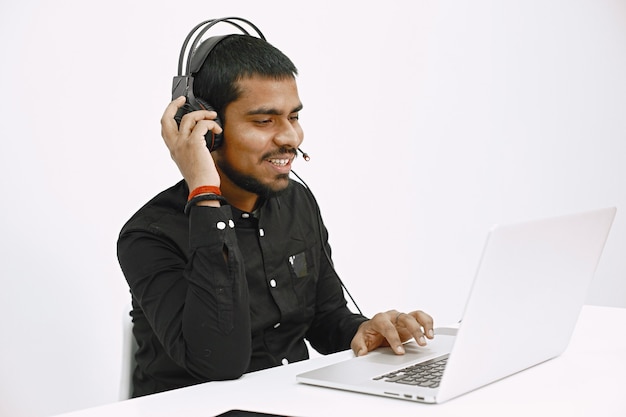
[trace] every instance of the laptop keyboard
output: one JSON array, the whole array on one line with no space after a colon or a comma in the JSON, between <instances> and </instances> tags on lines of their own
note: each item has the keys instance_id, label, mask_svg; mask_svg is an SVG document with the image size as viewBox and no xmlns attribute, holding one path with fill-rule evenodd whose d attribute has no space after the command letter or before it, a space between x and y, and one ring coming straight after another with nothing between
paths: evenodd
<instances>
[{"instance_id":1,"label":"laptop keyboard","mask_svg":"<svg viewBox=\"0 0 626 417\"><path fill-rule=\"evenodd\" d=\"M443 372L449 355L446 356L419 363L384 375L373 378L375 380L381 380L387 382L393 382L408 385L412 385L431 388L438 388Z\"/></svg>"}]
</instances>

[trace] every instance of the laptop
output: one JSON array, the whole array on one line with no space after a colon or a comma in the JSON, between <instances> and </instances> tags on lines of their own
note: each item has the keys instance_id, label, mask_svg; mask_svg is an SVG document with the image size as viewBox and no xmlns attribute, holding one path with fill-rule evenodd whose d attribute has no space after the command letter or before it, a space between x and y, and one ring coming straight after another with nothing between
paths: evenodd
<instances>
[{"instance_id":1,"label":"laptop","mask_svg":"<svg viewBox=\"0 0 626 417\"><path fill-rule=\"evenodd\" d=\"M380 348L365 355L299 374L295 378L301 383L426 403L440 403L496 381L560 355L567 347L586 297L588 288L597 266L616 212L615 207L514 224L494 226L489 232L461 321L452 327L435 328L435 338L425 347L419 347L413 340L405 344L406 355L396 355L388 348Z\"/></svg>"}]
</instances>

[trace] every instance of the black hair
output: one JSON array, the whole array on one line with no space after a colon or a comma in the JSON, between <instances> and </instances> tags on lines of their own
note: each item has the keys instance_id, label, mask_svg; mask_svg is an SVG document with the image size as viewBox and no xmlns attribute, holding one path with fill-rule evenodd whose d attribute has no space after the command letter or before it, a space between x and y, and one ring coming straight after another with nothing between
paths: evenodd
<instances>
[{"instance_id":1,"label":"black hair","mask_svg":"<svg viewBox=\"0 0 626 417\"><path fill-rule=\"evenodd\" d=\"M194 78L193 92L195 96L209 103L218 114L220 118L224 123L224 112L227 105L238 99L241 93L237 85L237 81L254 76L278 79L293 78L297 75L297 69L291 60L279 50L264 40L251 36L234 34L226 37L219 42L209 54Z\"/></svg>"}]
</instances>

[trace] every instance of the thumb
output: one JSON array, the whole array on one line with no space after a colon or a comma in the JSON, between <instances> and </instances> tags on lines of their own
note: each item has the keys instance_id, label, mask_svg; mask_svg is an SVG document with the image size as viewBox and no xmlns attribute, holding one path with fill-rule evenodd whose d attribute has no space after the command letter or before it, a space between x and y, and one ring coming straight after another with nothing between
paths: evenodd
<instances>
[{"instance_id":1,"label":"thumb","mask_svg":"<svg viewBox=\"0 0 626 417\"><path fill-rule=\"evenodd\" d=\"M368 353L368 349L366 344L363 338L358 334L356 334L351 343L351 347L353 351L356 356L362 356Z\"/></svg>"}]
</instances>

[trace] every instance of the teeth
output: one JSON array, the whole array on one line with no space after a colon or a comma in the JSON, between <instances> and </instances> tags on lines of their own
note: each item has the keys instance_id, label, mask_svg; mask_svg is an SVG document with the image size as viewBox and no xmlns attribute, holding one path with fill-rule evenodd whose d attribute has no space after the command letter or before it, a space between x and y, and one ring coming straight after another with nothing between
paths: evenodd
<instances>
[{"instance_id":1,"label":"teeth","mask_svg":"<svg viewBox=\"0 0 626 417\"><path fill-rule=\"evenodd\" d=\"M280 166L285 166L289 163L289 159L270 159L269 162L275 165Z\"/></svg>"}]
</instances>

